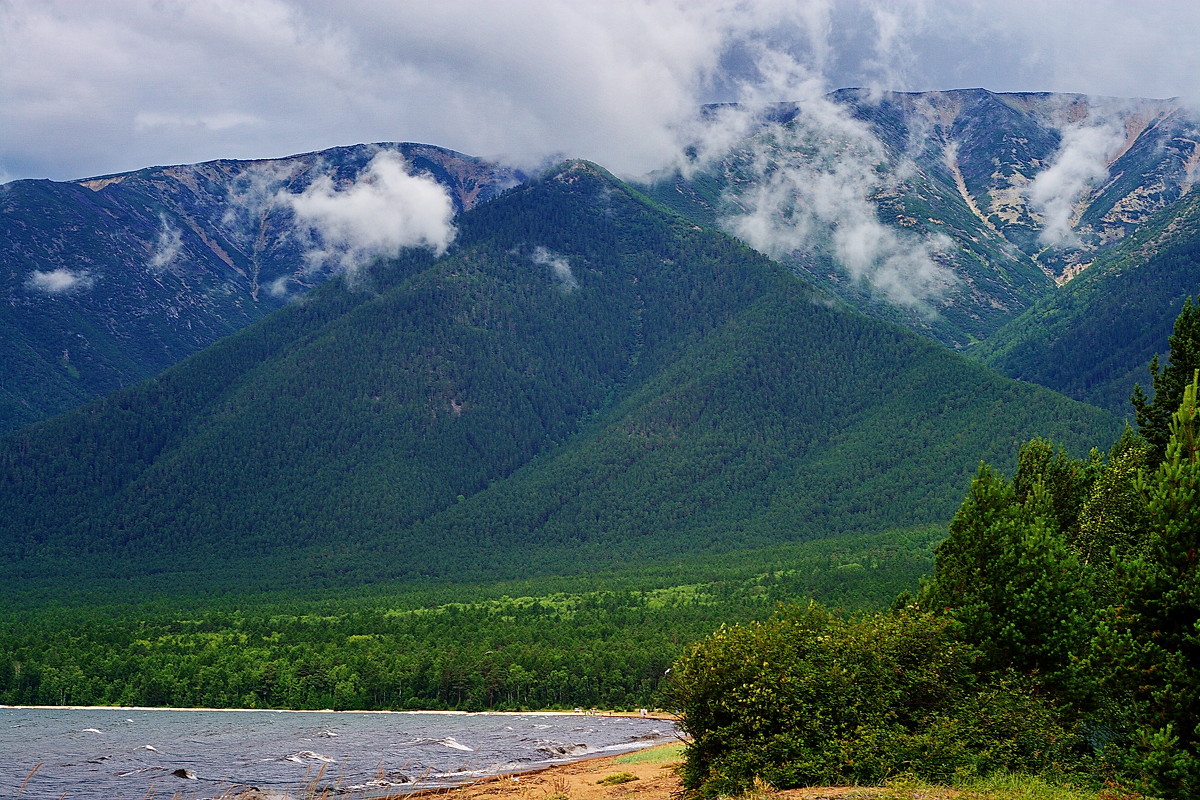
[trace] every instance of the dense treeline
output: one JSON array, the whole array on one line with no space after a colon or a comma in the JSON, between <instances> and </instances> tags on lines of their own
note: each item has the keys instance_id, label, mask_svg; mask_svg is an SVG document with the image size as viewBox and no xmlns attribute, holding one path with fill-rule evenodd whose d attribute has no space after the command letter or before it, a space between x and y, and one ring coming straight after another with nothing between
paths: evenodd
<instances>
[{"instance_id":1,"label":"dense treeline","mask_svg":"<svg viewBox=\"0 0 1200 800\"><path fill-rule=\"evenodd\" d=\"M684 778L690 791L709 796L733 793L762 778L781 787L826 782L876 782L890 774L907 771L935 781L1008 769L1135 784L1163 798L1192 798L1200 789L1200 543L1200 409L1197 402L1197 369L1186 386L1178 379L1200 344L1190 301L1175 324L1168 367L1154 370L1155 406L1176 405L1172 419L1139 412L1140 431L1128 430L1107 453L1076 460L1044 439L1024 444L1011 480L983 463L935 556L935 571L915 595L901 597L890 614L844 619L812 606L782 613L767 623L724 629L689 652L679 663L673 692L693 740ZM1140 412L1152 405L1139 393Z\"/></svg>"},{"instance_id":2,"label":"dense treeline","mask_svg":"<svg viewBox=\"0 0 1200 800\"><path fill-rule=\"evenodd\" d=\"M215 597L184 610L172 602L12 611L0 616L0 704L107 704L267 708L436 709L530 709L585 706L628 708L660 705L663 674L683 649L723 622L762 618L780 603L811 596L844 608L880 608L895 592L928 571L939 528L834 541L817 542L680 565L662 574L640 571L594 579L424 590L376 591L369 595L260 601Z\"/></svg>"}]
</instances>

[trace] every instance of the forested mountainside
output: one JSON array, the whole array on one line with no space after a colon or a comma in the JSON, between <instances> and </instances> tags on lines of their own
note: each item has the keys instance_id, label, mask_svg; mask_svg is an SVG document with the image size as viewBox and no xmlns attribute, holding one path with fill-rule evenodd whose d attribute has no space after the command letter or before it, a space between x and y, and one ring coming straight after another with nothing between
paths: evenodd
<instances>
[{"instance_id":1,"label":"forested mountainside","mask_svg":"<svg viewBox=\"0 0 1200 800\"><path fill-rule=\"evenodd\" d=\"M946 520L982 457L1003 464L1019 442L1042 434L1078 451L1113 440L1119 428L1115 418L1036 386L1011 381L914 333L858 314L734 239L671 215L592 164L573 162L458 217L458 238L441 258L420 247L351 281L336 280L145 382L2 439L0 517L5 585L51 594L97 586L208 592L385 581L456 581L563 574Z\"/></svg>"},{"instance_id":2,"label":"forested mountainside","mask_svg":"<svg viewBox=\"0 0 1200 800\"><path fill-rule=\"evenodd\" d=\"M759 109L724 105L704 110L709 128L730 138L716 152L699 142L688 170L657 175L641 189L701 225L719 227L802 273L820 288L873 316L896 321L957 350L982 341L1116 246L1156 214L1170 214L1200 176L1197 119L1187 108L1170 100L1127 100L1058 94L997 94L980 89L878 95L848 88L818 100ZM487 201L526 177L513 169L432 146L383 144L346 147L275 160L160 167L72 182L16 181L0 187L0 274L7 303L0 305L0 430L11 430L152 375L340 272L353 245L339 239L351 221L341 218L323 227L298 212L314 192L326 199L369 191L385 202L399 177L379 173L375 160L381 153L402 156L406 172L438 182L453 213ZM395 255L385 230L395 220L358 231L382 247L356 256ZM1155 330L1168 328L1172 311L1164 309ZM1138 370L1145 362L1137 357L1120 368Z\"/></svg>"},{"instance_id":3,"label":"forested mountainside","mask_svg":"<svg viewBox=\"0 0 1200 800\"><path fill-rule=\"evenodd\" d=\"M406 143L344 147L279 159L255 161L218 161L186 166L159 167L72 182L21 180L0 186L0 287L5 299L0 308L0 432L40 419L146 378L283 305L290 297L328 278L335 260L318 264L306 255L339 245L298 218L295 199L327 187L338 189L381 178L373 172L381 153L398 155L414 173L428 176L444 188L453 211L471 207L516 184L523 176L512 170L437 147Z\"/></svg>"},{"instance_id":4,"label":"forested mountainside","mask_svg":"<svg viewBox=\"0 0 1200 800\"><path fill-rule=\"evenodd\" d=\"M820 102L775 106L765 112L755 133L721 157L706 163L698 153L694 173L663 176L648 189L656 198L698 221L724 227L811 277L822 288L875 315L896 320L957 349L987 338L1006 322L1074 276L1153 217L1188 195L1200 174L1200 124L1190 110L1173 100L1129 100L1049 93L999 93L971 90L873 95L863 90L843 90ZM1163 310L1163 325L1168 328L1174 312ZM712 116L733 113L714 106Z\"/></svg>"},{"instance_id":5,"label":"forested mountainside","mask_svg":"<svg viewBox=\"0 0 1200 800\"><path fill-rule=\"evenodd\" d=\"M1150 375L1146 368L1155 354L1166 356L1166 343L1174 318L1187 298L1200 294L1200 196L1193 192L1147 221L1118 245L1103 254L1077 278L1040 301L968 352L1006 375L1047 386L1066 395L1120 414L1128 414L1131 389L1136 383L1150 390Z\"/></svg>"}]
</instances>

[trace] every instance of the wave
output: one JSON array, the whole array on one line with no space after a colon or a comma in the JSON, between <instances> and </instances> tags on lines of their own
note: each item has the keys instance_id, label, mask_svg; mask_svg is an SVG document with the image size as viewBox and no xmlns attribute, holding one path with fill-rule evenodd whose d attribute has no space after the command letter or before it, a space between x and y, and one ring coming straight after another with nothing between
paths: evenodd
<instances>
[{"instance_id":1,"label":"wave","mask_svg":"<svg viewBox=\"0 0 1200 800\"><path fill-rule=\"evenodd\" d=\"M322 763L335 763L336 759L308 750L295 753L284 757L284 760L291 761L297 763L303 763L307 760L316 761Z\"/></svg>"}]
</instances>

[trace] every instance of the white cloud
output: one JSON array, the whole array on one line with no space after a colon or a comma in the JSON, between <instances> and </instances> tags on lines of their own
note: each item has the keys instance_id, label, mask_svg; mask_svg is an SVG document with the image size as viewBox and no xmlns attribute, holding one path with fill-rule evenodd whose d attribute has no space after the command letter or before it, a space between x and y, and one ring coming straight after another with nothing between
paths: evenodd
<instances>
[{"instance_id":1,"label":"white cloud","mask_svg":"<svg viewBox=\"0 0 1200 800\"><path fill-rule=\"evenodd\" d=\"M559 283L563 291L568 293L578 288L578 282L571 268L570 262L567 258L539 245L534 251L531 258L535 264L546 266L550 268L552 274Z\"/></svg>"},{"instance_id":2,"label":"white cloud","mask_svg":"<svg viewBox=\"0 0 1200 800\"><path fill-rule=\"evenodd\" d=\"M214 158L264 158L366 141L424 141L483 156L505 156L528 165L557 154L591 158L621 174L637 174L669 162L698 103L744 98L747 79L758 81L753 54L764 47L801 62L827 90L848 86L913 90L980 86L999 91L1065 91L1132 96L1197 95L1200 53L1193 40L1200 23L1200 5L1189 0L1064 2L984 0L531 0L381 3L370 0L210 0L200 3L171 0L88 3L66 0L23 3L0 0L0 48L7 60L0 81L6 133L0 143L0 174L63 179Z\"/></svg>"},{"instance_id":3,"label":"white cloud","mask_svg":"<svg viewBox=\"0 0 1200 800\"><path fill-rule=\"evenodd\" d=\"M26 280L25 286L30 289L52 295L66 294L89 289L94 285L94 279L85 271L74 271L62 268L49 271L33 271Z\"/></svg>"},{"instance_id":4,"label":"white cloud","mask_svg":"<svg viewBox=\"0 0 1200 800\"><path fill-rule=\"evenodd\" d=\"M880 222L873 199L905 170L905 162L891 163L884 147L866 125L825 95L820 80L787 55L765 50L756 63L766 89L739 111L712 118L712 127L726 125L739 132L749 126L745 118L765 127L752 140L737 142L740 147L750 147L748 158L733 154L737 179L725 200L739 210L724 217L722 224L732 233L764 254L783 259L828 249L851 278L869 283L894 302L925 308L957 281L952 271L940 264L936 257L949 246L946 241L900 232ZM797 116L787 126L763 123L769 107L764 99L782 92L796 100ZM708 134L707 142L738 141L719 131ZM722 156L717 147L704 147L711 158ZM740 188L745 177L750 178L749 189Z\"/></svg>"},{"instance_id":5,"label":"white cloud","mask_svg":"<svg viewBox=\"0 0 1200 800\"><path fill-rule=\"evenodd\" d=\"M160 227L151 256L147 263L147 267L153 272L158 273L164 271L174 263L182 251L182 232L176 227L170 224L165 215L160 214Z\"/></svg>"},{"instance_id":6,"label":"white cloud","mask_svg":"<svg viewBox=\"0 0 1200 800\"><path fill-rule=\"evenodd\" d=\"M180 128L189 127L212 131L221 131L242 126L262 124L261 118L250 114L234 112L222 112L204 115L200 115L150 111L142 111L135 114L134 129L140 131L156 128Z\"/></svg>"},{"instance_id":7,"label":"white cloud","mask_svg":"<svg viewBox=\"0 0 1200 800\"><path fill-rule=\"evenodd\" d=\"M444 252L454 238L455 230L451 223L455 208L448 192L431 176L410 174L407 163L398 153L383 150L371 160L352 184L339 187L329 175L318 177L302 193L276 192L274 202L293 211L298 229L308 234L313 245L306 256L311 268L317 270L332 268L350 272L376 258L396 255L405 247L428 247L438 254Z\"/></svg>"},{"instance_id":8,"label":"white cloud","mask_svg":"<svg viewBox=\"0 0 1200 800\"><path fill-rule=\"evenodd\" d=\"M1065 125L1061 130L1062 137L1060 146L1049 166L1035 177L1025 189L1031 208L1043 218L1043 228L1038 237L1045 244L1059 246L1079 245L1080 241L1073 227L1076 205L1086 192L1107 178L1109 158L1123 143L1125 138L1124 129L1120 119L1110 119L1088 124Z\"/></svg>"}]
</instances>

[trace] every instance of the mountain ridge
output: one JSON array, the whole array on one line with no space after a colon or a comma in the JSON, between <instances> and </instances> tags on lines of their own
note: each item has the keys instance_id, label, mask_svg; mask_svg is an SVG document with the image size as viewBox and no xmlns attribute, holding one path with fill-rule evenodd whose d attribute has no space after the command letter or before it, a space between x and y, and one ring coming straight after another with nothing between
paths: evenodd
<instances>
[{"instance_id":1,"label":"mountain ridge","mask_svg":"<svg viewBox=\"0 0 1200 800\"><path fill-rule=\"evenodd\" d=\"M421 248L371 269L370 291L338 281L186 360L148 383L0 439L2 541L10 555L4 575L28 587L167 584L222 592L269 575L274 585L477 580L584 572L693 554L907 526L948 517L981 456L1002 461L1021 438L1051 434L1076 449L1106 442L1118 429L1112 417L1037 387L1008 381L923 338L849 310L746 246L662 210L594 165L575 161L458 217L456 243L440 258Z\"/></svg>"},{"instance_id":2,"label":"mountain ridge","mask_svg":"<svg viewBox=\"0 0 1200 800\"><path fill-rule=\"evenodd\" d=\"M302 195L321 179L331 180L333 189L356 185L379 154L397 153L417 175L429 175L445 188L456 211L475 205L518 183L522 173L430 145L386 144L343 147L277 159L209 161L201 164L159 167L68 182L16 181L0 187L0 240L5 247L0 283L8 301L0 310L0 328L4 333L0 362L10 378L0 390L0 430L10 429L149 376L283 305L290 296L329 277L306 266L305 253L322 243L307 240L292 208L276 198Z\"/></svg>"},{"instance_id":3,"label":"mountain ridge","mask_svg":"<svg viewBox=\"0 0 1200 800\"><path fill-rule=\"evenodd\" d=\"M979 89L902 93L844 89L817 100L752 109L729 104L706 107L702 114L711 124L728 112L755 116L747 138L716 162L688 177L663 175L640 186L647 195L702 225L718 225L804 273L823 290L874 316L903 324L954 349L973 348L1112 248L1142 224L1188 195L1200 174L1200 122L1177 100L1130 99L1033 92L997 93ZM375 155L394 152L413 175L433 178L447 193L453 214L487 201L529 177L513 169L431 145L383 143L335 148L280 158L155 167L64 182L15 181L0 188L0 242L7 244L0 277L8 302L0 307L0 363L10 378L0 390L0 430L12 429L148 376L259 317L334 274L340 256L297 216L295 202L322 180L328 199L359 191L381 178L368 170ZM860 195L834 216L813 216L812 204L823 199L804 186L835 179ZM813 138L827 116L844 132L834 151ZM793 197L794 211L762 203L756 192ZM867 261L850 268L838 251L852 239L849 255L865 246ZM751 220L774 234L758 240L737 228ZM800 176L795 185L771 182L792 172ZM807 229L797 247L780 244ZM840 241L839 225L859 233ZM1049 230L1059 243L1041 241Z\"/></svg>"}]
</instances>

